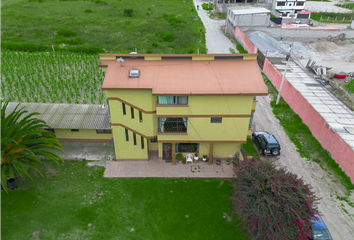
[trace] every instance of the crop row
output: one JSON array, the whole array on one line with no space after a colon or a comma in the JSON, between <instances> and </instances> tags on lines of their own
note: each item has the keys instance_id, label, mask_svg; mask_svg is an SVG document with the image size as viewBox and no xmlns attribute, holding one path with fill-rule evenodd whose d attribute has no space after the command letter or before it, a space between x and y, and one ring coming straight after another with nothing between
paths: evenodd
<instances>
[{"instance_id":1,"label":"crop row","mask_svg":"<svg viewBox=\"0 0 354 240\"><path fill-rule=\"evenodd\" d=\"M15 102L63 103L88 104L102 104L106 103L104 93L101 89L103 81L103 74L98 65L99 61L97 55L92 55L73 53L62 53L56 52L44 53L32 53L8 51L2 51L1 62L1 82L2 96L6 99Z\"/></svg>"}]
</instances>

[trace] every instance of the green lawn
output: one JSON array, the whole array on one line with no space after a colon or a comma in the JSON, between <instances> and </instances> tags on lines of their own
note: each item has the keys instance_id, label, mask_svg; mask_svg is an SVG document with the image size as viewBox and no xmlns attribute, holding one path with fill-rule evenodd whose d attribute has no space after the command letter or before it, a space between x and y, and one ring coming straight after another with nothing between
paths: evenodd
<instances>
[{"instance_id":1,"label":"green lawn","mask_svg":"<svg viewBox=\"0 0 354 240\"><path fill-rule=\"evenodd\" d=\"M2 43L31 43L49 46L64 43L69 46L74 45L100 46L108 52L130 53L137 48L138 53L198 53L206 53L205 40L205 30L201 20L196 18L197 14L192 0L137 0L133 1L129 0L81 1L69 0L18 0L14 1L4 0L1 4L1 37ZM59 36L57 31L63 27L73 31L77 34L71 37ZM124 13L125 9L133 9L132 17ZM166 38L166 33L173 33L173 38Z\"/></svg>"},{"instance_id":2,"label":"green lawn","mask_svg":"<svg viewBox=\"0 0 354 240\"><path fill-rule=\"evenodd\" d=\"M323 12L313 13L315 12L311 13L311 19L321 22L326 22L345 23L350 23L354 17L354 13L339 13Z\"/></svg>"},{"instance_id":3,"label":"green lawn","mask_svg":"<svg viewBox=\"0 0 354 240\"><path fill-rule=\"evenodd\" d=\"M232 205L230 199L232 188L229 180L213 179L181 179L149 178L111 179L103 178L104 167L86 167L84 162L66 162L58 166L48 162L47 167L43 167L44 178L36 175L33 182L27 178L18 183L20 189L13 191L9 189L9 194L2 192L1 207L1 233L2 239L36 239L30 236L37 236L41 239L155 239L249 239L244 236L245 231L239 227L235 216L232 212Z\"/></svg>"}]
</instances>

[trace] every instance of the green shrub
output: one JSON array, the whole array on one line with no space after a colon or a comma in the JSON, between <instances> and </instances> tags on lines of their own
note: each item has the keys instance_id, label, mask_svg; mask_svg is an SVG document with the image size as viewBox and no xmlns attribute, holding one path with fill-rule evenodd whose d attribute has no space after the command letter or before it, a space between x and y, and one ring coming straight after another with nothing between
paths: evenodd
<instances>
[{"instance_id":1,"label":"green shrub","mask_svg":"<svg viewBox=\"0 0 354 240\"><path fill-rule=\"evenodd\" d=\"M151 46L152 45L154 47L158 47L158 43L156 42L152 42Z\"/></svg>"},{"instance_id":2,"label":"green shrub","mask_svg":"<svg viewBox=\"0 0 354 240\"><path fill-rule=\"evenodd\" d=\"M208 4L207 3L203 3L202 6L203 9L206 10L213 10L213 4L209 4L209 8L208 9Z\"/></svg>"},{"instance_id":3,"label":"green shrub","mask_svg":"<svg viewBox=\"0 0 354 240\"><path fill-rule=\"evenodd\" d=\"M181 26L181 23L186 23L186 21L178 18L176 16L165 14L163 14L163 18L165 18L172 26L176 27L176 28Z\"/></svg>"},{"instance_id":4,"label":"green shrub","mask_svg":"<svg viewBox=\"0 0 354 240\"><path fill-rule=\"evenodd\" d=\"M64 28L60 28L62 29L59 29L57 34L59 35L57 36L71 37L76 36L76 33L73 31L69 29Z\"/></svg>"},{"instance_id":5,"label":"green shrub","mask_svg":"<svg viewBox=\"0 0 354 240\"><path fill-rule=\"evenodd\" d=\"M152 52L152 50L148 49L147 52L149 54L153 53Z\"/></svg>"},{"instance_id":6,"label":"green shrub","mask_svg":"<svg viewBox=\"0 0 354 240\"><path fill-rule=\"evenodd\" d=\"M84 44L84 40L83 40L79 37L78 37L74 39L67 39L61 38L52 40L52 44L53 43L61 44L62 43L74 45L79 45Z\"/></svg>"},{"instance_id":7,"label":"green shrub","mask_svg":"<svg viewBox=\"0 0 354 240\"><path fill-rule=\"evenodd\" d=\"M69 46L68 51L73 52L83 53L88 54L92 54L105 53L105 52L101 47L95 46L79 46L75 47L70 47Z\"/></svg>"},{"instance_id":8,"label":"green shrub","mask_svg":"<svg viewBox=\"0 0 354 240\"><path fill-rule=\"evenodd\" d=\"M345 85L345 87L348 91L350 93L354 93L354 79L352 79L349 83Z\"/></svg>"},{"instance_id":9,"label":"green shrub","mask_svg":"<svg viewBox=\"0 0 354 240\"><path fill-rule=\"evenodd\" d=\"M236 48L239 52L240 53L248 53L248 51L244 49L242 45L241 44L237 42L236 47Z\"/></svg>"},{"instance_id":10,"label":"green shrub","mask_svg":"<svg viewBox=\"0 0 354 240\"><path fill-rule=\"evenodd\" d=\"M98 0L94 2L96 3L95 4L103 5L107 5L108 4L104 1Z\"/></svg>"},{"instance_id":11,"label":"green shrub","mask_svg":"<svg viewBox=\"0 0 354 240\"><path fill-rule=\"evenodd\" d=\"M173 41L175 36L174 35L173 33L165 32L161 34L161 39L166 42L171 42Z\"/></svg>"},{"instance_id":12,"label":"green shrub","mask_svg":"<svg viewBox=\"0 0 354 240\"><path fill-rule=\"evenodd\" d=\"M124 9L124 14L130 17L132 17L133 11L134 10L130 8L128 9Z\"/></svg>"},{"instance_id":13,"label":"green shrub","mask_svg":"<svg viewBox=\"0 0 354 240\"><path fill-rule=\"evenodd\" d=\"M184 160L183 159L183 154L181 153L177 153L176 155L176 159L180 161Z\"/></svg>"},{"instance_id":14,"label":"green shrub","mask_svg":"<svg viewBox=\"0 0 354 240\"><path fill-rule=\"evenodd\" d=\"M93 10L89 9L85 9L84 12L85 13L93 13Z\"/></svg>"},{"instance_id":15,"label":"green shrub","mask_svg":"<svg viewBox=\"0 0 354 240\"><path fill-rule=\"evenodd\" d=\"M52 51L51 46L40 45L31 43L23 43L5 42L1 41L1 47L2 49L6 49L14 51L32 52L45 51Z\"/></svg>"},{"instance_id":16,"label":"green shrub","mask_svg":"<svg viewBox=\"0 0 354 240\"><path fill-rule=\"evenodd\" d=\"M37 35L41 35L42 31L41 33L41 30L36 30L35 33Z\"/></svg>"}]
</instances>

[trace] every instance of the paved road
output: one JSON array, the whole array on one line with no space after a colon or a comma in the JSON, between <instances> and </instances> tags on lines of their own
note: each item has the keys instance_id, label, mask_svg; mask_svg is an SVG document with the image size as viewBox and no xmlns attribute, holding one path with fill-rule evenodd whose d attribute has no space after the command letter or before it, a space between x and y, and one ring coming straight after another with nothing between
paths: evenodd
<instances>
[{"instance_id":1,"label":"paved road","mask_svg":"<svg viewBox=\"0 0 354 240\"><path fill-rule=\"evenodd\" d=\"M344 13L352 12L353 11L345 8L335 6L335 4L345 4L345 2L344 1L340 2L335 0L333 2L333 0L330 2L326 2L310 1L306 1L305 5L305 9L309 10L313 12L332 12L339 13L337 12ZM349 1L348 3L350 3Z\"/></svg>"},{"instance_id":2,"label":"paved road","mask_svg":"<svg viewBox=\"0 0 354 240\"><path fill-rule=\"evenodd\" d=\"M221 29L222 26L225 26L225 19L220 20L212 19L208 16L207 11L203 10L201 6L205 2L201 0L193 0L194 2L195 8L198 4L199 6L199 10L197 10L199 16L203 22L205 27L206 33L206 46L208 50L208 53L231 53L229 49L230 48L234 49L237 54L238 52L236 49L234 44L224 35Z\"/></svg>"},{"instance_id":3,"label":"paved road","mask_svg":"<svg viewBox=\"0 0 354 240\"><path fill-rule=\"evenodd\" d=\"M266 96L264 97L257 97L258 102L256 112L254 117L253 130L264 130L272 133L277 137L281 144L282 148L282 154L277 162L280 166L285 166L292 172L303 178L306 183L311 185L317 196L322 198L319 205L319 210L332 235L333 239L342 240L354 239L354 223L341 209L340 204L346 202L338 202L335 198L336 195L343 196L345 191L340 183L334 183L331 179L327 177L328 173L323 170L317 163L309 162L305 159L300 157L294 144L292 143L275 117L270 106L270 98ZM208 53L228 53L229 47L233 45L224 35L219 28L225 21L211 20L201 8L198 11L206 29L206 40ZM200 0L194 0L195 5L204 3ZM352 215L353 209L345 205L346 208Z\"/></svg>"}]
</instances>

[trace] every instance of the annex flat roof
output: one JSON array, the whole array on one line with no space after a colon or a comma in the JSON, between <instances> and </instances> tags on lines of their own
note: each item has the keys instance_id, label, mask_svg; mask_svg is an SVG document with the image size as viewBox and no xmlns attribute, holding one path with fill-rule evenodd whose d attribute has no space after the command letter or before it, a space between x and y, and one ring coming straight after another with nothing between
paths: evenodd
<instances>
[{"instance_id":1,"label":"annex flat roof","mask_svg":"<svg viewBox=\"0 0 354 240\"><path fill-rule=\"evenodd\" d=\"M138 55L133 55L139 58L128 58L132 55L124 55L122 66L115 59L109 60L101 60L105 57L116 57L111 54L100 54L101 59L99 67L107 67L102 89L104 90L127 89L152 89L152 93L158 95L250 95L254 96L267 95L267 90L260 71L256 58L257 54L247 54L247 57L254 58L250 60L245 60L244 55L230 54L223 54L222 59L208 60L197 60L187 59L189 55L176 55L163 58L167 55L152 55L155 57L159 57L163 60L145 60ZM129 69L140 69L140 78L129 78ZM199 54L198 57L211 57L207 54ZM238 59L224 59L229 57L240 58Z\"/></svg>"},{"instance_id":2,"label":"annex flat roof","mask_svg":"<svg viewBox=\"0 0 354 240\"><path fill-rule=\"evenodd\" d=\"M20 103L20 106L16 109L21 109L22 107L29 112L21 116L20 121L25 116L31 113L35 112L39 112L41 114L33 116L34 117L43 120L52 128L57 129L111 129L108 114L109 116L109 109L107 105L100 105L78 104L62 104L40 103ZM10 102L6 109L6 116L12 112L19 103Z\"/></svg>"},{"instance_id":3,"label":"annex flat roof","mask_svg":"<svg viewBox=\"0 0 354 240\"><path fill-rule=\"evenodd\" d=\"M259 14L270 13L272 12L263 7L253 7L243 6L239 6L237 7L232 7L228 8L233 12L233 14L238 15L255 14Z\"/></svg>"}]
</instances>

